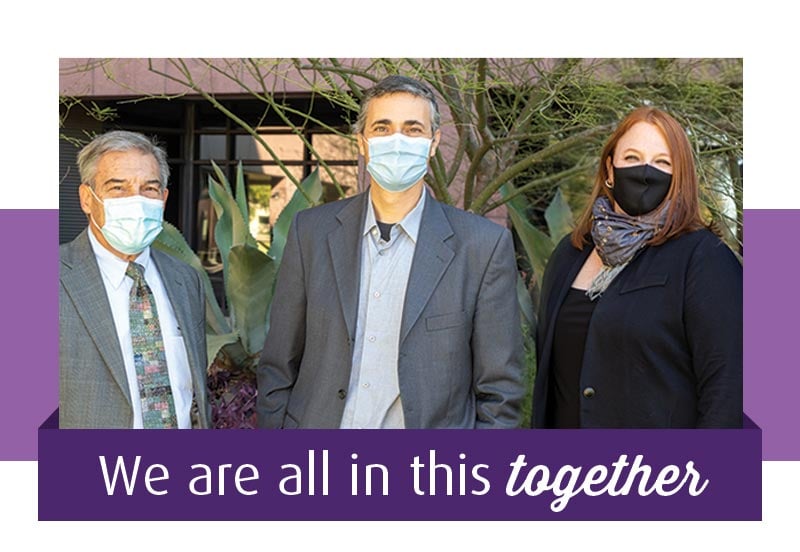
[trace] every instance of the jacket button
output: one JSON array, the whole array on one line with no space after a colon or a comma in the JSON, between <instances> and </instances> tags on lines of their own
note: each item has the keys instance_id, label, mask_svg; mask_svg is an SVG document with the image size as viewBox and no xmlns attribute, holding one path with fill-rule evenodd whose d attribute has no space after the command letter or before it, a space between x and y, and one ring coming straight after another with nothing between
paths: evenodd
<instances>
[{"instance_id":1,"label":"jacket button","mask_svg":"<svg viewBox=\"0 0 800 552\"><path fill-rule=\"evenodd\" d=\"M583 391L583 396L586 398L591 398L595 395L595 391L593 387L586 387Z\"/></svg>"},{"instance_id":2,"label":"jacket button","mask_svg":"<svg viewBox=\"0 0 800 552\"><path fill-rule=\"evenodd\" d=\"M346 398L347 394L347 392L343 389L339 389L337 393L339 398L342 400L343 400Z\"/></svg>"}]
</instances>

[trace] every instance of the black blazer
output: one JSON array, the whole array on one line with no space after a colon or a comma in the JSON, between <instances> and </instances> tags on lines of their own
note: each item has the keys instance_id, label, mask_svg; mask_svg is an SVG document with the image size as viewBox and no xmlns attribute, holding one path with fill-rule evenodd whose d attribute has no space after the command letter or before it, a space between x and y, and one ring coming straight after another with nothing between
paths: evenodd
<instances>
[{"instance_id":1,"label":"black blazer","mask_svg":"<svg viewBox=\"0 0 800 552\"><path fill-rule=\"evenodd\" d=\"M674 238L659 246L645 247L617 277L597 301L587 334L580 381L580 412L581 428L645 428L742 427L742 266L728 247L710 231L700 230ZM567 292L593 247L591 243L580 250L573 247L567 235L559 244L549 260L543 280L537 337L537 375L534 388L533 427L552 427L547 415L548 387L555 320Z\"/></svg>"}]
</instances>

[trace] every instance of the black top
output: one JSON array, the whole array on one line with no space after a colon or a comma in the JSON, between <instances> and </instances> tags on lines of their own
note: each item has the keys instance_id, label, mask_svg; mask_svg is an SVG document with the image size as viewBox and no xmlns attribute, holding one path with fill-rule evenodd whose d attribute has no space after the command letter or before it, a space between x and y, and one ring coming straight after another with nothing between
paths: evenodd
<instances>
[{"instance_id":1,"label":"black top","mask_svg":"<svg viewBox=\"0 0 800 552\"><path fill-rule=\"evenodd\" d=\"M548 417L550 421L549 427L560 428L580 428L580 379L585 343L590 321L596 304L587 297L585 290L570 288L556 318L552 354L552 369L549 385Z\"/></svg>"},{"instance_id":2,"label":"black top","mask_svg":"<svg viewBox=\"0 0 800 552\"><path fill-rule=\"evenodd\" d=\"M384 241L389 242L391 238L391 230L395 223L387 223L376 221L378 226L380 230L381 237Z\"/></svg>"}]
</instances>

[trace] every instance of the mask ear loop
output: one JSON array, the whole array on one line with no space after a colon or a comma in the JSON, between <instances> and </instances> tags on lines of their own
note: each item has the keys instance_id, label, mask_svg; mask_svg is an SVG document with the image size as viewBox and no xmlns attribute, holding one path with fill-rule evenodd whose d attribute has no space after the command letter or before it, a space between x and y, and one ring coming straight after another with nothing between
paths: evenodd
<instances>
[{"instance_id":1,"label":"mask ear loop","mask_svg":"<svg viewBox=\"0 0 800 552\"><path fill-rule=\"evenodd\" d=\"M88 187L91 193L98 202L102 205L104 205L104 203L96 194L93 189L92 185L87 184Z\"/></svg>"},{"instance_id":2,"label":"mask ear loop","mask_svg":"<svg viewBox=\"0 0 800 552\"><path fill-rule=\"evenodd\" d=\"M93 189L92 185L87 184L88 187L95 200L104 208L104 202L96 194ZM101 227L96 222L94 217L90 212L89 217L90 221L97 229L102 231Z\"/></svg>"}]
</instances>

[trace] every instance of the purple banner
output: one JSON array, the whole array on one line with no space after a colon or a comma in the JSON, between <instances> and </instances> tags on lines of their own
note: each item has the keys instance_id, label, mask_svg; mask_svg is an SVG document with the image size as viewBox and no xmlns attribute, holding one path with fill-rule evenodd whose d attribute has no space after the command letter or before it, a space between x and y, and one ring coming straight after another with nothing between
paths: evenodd
<instances>
[{"instance_id":1,"label":"purple banner","mask_svg":"<svg viewBox=\"0 0 800 552\"><path fill-rule=\"evenodd\" d=\"M748 420L746 429L738 430L422 431L241 431L39 430L39 520L761 520L761 431Z\"/></svg>"}]
</instances>

